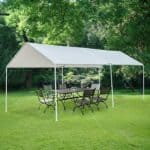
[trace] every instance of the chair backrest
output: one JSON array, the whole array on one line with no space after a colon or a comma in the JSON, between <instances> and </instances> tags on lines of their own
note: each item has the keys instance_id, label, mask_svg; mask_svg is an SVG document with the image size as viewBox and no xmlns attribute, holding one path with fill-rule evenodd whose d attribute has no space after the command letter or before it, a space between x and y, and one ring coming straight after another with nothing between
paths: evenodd
<instances>
[{"instance_id":1,"label":"chair backrest","mask_svg":"<svg viewBox=\"0 0 150 150\"><path fill-rule=\"evenodd\" d=\"M82 83L81 81L80 86L82 88L89 88L91 86L89 84L91 83Z\"/></svg>"},{"instance_id":2,"label":"chair backrest","mask_svg":"<svg viewBox=\"0 0 150 150\"><path fill-rule=\"evenodd\" d=\"M110 87L104 87L106 88L101 88L100 90L100 94L102 97L103 95L105 99L107 99L109 95L110 91Z\"/></svg>"},{"instance_id":3,"label":"chair backrest","mask_svg":"<svg viewBox=\"0 0 150 150\"><path fill-rule=\"evenodd\" d=\"M48 100L50 102L54 101L54 97L55 99L54 94L45 92L43 89L40 89L36 91L37 96L40 103L43 103L44 100L44 103L48 103Z\"/></svg>"},{"instance_id":4,"label":"chair backrest","mask_svg":"<svg viewBox=\"0 0 150 150\"><path fill-rule=\"evenodd\" d=\"M59 89L66 89L66 84L60 84L59 87Z\"/></svg>"},{"instance_id":5,"label":"chair backrest","mask_svg":"<svg viewBox=\"0 0 150 150\"><path fill-rule=\"evenodd\" d=\"M94 96L95 90L96 89L85 89L83 94L83 98L84 97L92 98Z\"/></svg>"},{"instance_id":6,"label":"chair backrest","mask_svg":"<svg viewBox=\"0 0 150 150\"><path fill-rule=\"evenodd\" d=\"M53 92L52 85L43 85L44 93L45 94L46 94L48 98Z\"/></svg>"},{"instance_id":7,"label":"chair backrest","mask_svg":"<svg viewBox=\"0 0 150 150\"><path fill-rule=\"evenodd\" d=\"M43 89L47 91L52 90L52 86L50 85L43 85Z\"/></svg>"},{"instance_id":8,"label":"chair backrest","mask_svg":"<svg viewBox=\"0 0 150 150\"><path fill-rule=\"evenodd\" d=\"M42 99L43 100L45 100L45 97L42 89L40 89L36 91L37 96L39 101Z\"/></svg>"},{"instance_id":9,"label":"chair backrest","mask_svg":"<svg viewBox=\"0 0 150 150\"><path fill-rule=\"evenodd\" d=\"M92 83L91 88L92 89L94 89L99 90L100 88L100 84L96 83Z\"/></svg>"}]
</instances>

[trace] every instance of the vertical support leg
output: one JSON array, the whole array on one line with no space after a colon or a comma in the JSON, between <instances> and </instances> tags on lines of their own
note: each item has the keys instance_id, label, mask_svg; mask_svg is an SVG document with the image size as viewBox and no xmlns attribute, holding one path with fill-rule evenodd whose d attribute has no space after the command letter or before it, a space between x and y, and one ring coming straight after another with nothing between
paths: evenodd
<instances>
[{"instance_id":1,"label":"vertical support leg","mask_svg":"<svg viewBox=\"0 0 150 150\"><path fill-rule=\"evenodd\" d=\"M100 79L101 81L100 76L100 72L101 70L100 67L98 72L99 74L99 91L101 86L101 83Z\"/></svg>"},{"instance_id":2,"label":"vertical support leg","mask_svg":"<svg viewBox=\"0 0 150 150\"><path fill-rule=\"evenodd\" d=\"M63 65L62 68L62 86L64 84L63 75Z\"/></svg>"},{"instance_id":3,"label":"vertical support leg","mask_svg":"<svg viewBox=\"0 0 150 150\"><path fill-rule=\"evenodd\" d=\"M55 85L54 83L55 87L55 120L58 121L58 117L57 106L57 85L56 72L56 67L54 67L54 75Z\"/></svg>"},{"instance_id":4,"label":"vertical support leg","mask_svg":"<svg viewBox=\"0 0 150 150\"><path fill-rule=\"evenodd\" d=\"M7 112L7 66L6 68L6 73L5 86L5 112Z\"/></svg>"},{"instance_id":5,"label":"vertical support leg","mask_svg":"<svg viewBox=\"0 0 150 150\"><path fill-rule=\"evenodd\" d=\"M144 64L143 66L143 101L144 99L144 92L145 94L144 90L145 92L145 87L144 74Z\"/></svg>"},{"instance_id":6,"label":"vertical support leg","mask_svg":"<svg viewBox=\"0 0 150 150\"><path fill-rule=\"evenodd\" d=\"M110 74L111 82L111 86L112 98L112 106L114 109L114 97L113 88L113 84L112 71L112 65L110 63Z\"/></svg>"}]
</instances>

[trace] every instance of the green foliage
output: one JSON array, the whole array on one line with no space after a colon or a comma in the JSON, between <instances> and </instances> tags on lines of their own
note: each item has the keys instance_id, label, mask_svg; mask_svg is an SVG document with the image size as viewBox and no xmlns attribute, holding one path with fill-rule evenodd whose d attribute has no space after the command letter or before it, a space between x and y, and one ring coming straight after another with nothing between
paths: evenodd
<instances>
[{"instance_id":1,"label":"green foliage","mask_svg":"<svg viewBox=\"0 0 150 150\"><path fill-rule=\"evenodd\" d=\"M150 40L149 36L150 32L149 24L150 24L149 12L150 2L148 1L144 1L135 0L131 1L128 1L114 2L113 9L114 7L114 16L110 19L111 24L112 28L110 28L108 33L107 36L107 42L106 47L110 48L111 49L119 49L142 62L145 66L146 76L150 76L150 64L149 66L150 60L150 51L149 53L150 45ZM142 71L138 69L134 69L134 71L132 71L132 75L128 74L129 79L130 78L136 78L136 75L141 75ZM126 74L130 71L131 71L130 67L123 67L122 71ZM116 16L115 14L119 13Z\"/></svg>"},{"instance_id":2,"label":"green foliage","mask_svg":"<svg viewBox=\"0 0 150 150\"><path fill-rule=\"evenodd\" d=\"M146 87L150 85L150 37L149 39L150 31L149 25L150 23L149 13L150 7L150 2L147 0L96 0L60 0L59 2L56 0L39 0L41 1L33 0L8 0L0 2L0 9L10 14L8 17L0 16L0 56L1 64L0 72L3 74L1 79L4 83L4 69L6 65L19 48L23 41L32 41L41 43L76 46L96 48L99 49L107 49L120 50L142 62L145 66ZM134 81L138 87L141 84L139 80L142 75L142 69L123 66L124 67L117 67L113 69L114 73L114 78L120 77L115 83L119 86L122 85L123 80ZM90 73L83 69L75 69L72 74L71 72L67 74L65 78L67 82L72 84L74 81L77 85L82 80L82 82L89 82L89 80L95 80L97 79L91 79ZM50 71L32 71L34 85L38 84L38 81L49 82L53 79L53 73ZM109 84L108 78L109 76L109 69L103 69L103 73L102 80L103 84ZM25 71L21 73L25 76L19 83L25 82L29 71L25 73ZM89 76L84 81L85 75ZM68 72L73 70L68 68ZM59 73L59 80L61 73ZM78 73L78 76L75 74Z\"/></svg>"},{"instance_id":3,"label":"green foliage","mask_svg":"<svg viewBox=\"0 0 150 150\"><path fill-rule=\"evenodd\" d=\"M78 9L75 4L65 0L61 0L59 3L55 0L51 1L47 0L43 1L26 1L18 0L15 2L11 0L6 4L9 9L10 15L8 19L9 24L17 27L17 29L20 33L24 31L25 31L28 36L36 41L52 44L59 44L66 45L68 41L71 45L73 45L79 43L82 37L83 29L83 25Z\"/></svg>"},{"instance_id":4,"label":"green foliage","mask_svg":"<svg viewBox=\"0 0 150 150\"><path fill-rule=\"evenodd\" d=\"M69 72L69 69L65 75L64 79L66 84L69 86L76 86L80 87L81 85L82 84L87 85L91 85L91 83L99 83L99 79L98 70L96 69L73 69L75 70L70 70Z\"/></svg>"},{"instance_id":5,"label":"green foliage","mask_svg":"<svg viewBox=\"0 0 150 150\"><path fill-rule=\"evenodd\" d=\"M14 56L18 49L19 48L18 43L16 39L15 29L8 26L6 24L3 18L0 18L0 76L1 74L0 81L0 85L3 85L5 80L5 68L8 63L13 56ZM11 73L9 73L8 75L10 78L11 74Z\"/></svg>"}]
</instances>

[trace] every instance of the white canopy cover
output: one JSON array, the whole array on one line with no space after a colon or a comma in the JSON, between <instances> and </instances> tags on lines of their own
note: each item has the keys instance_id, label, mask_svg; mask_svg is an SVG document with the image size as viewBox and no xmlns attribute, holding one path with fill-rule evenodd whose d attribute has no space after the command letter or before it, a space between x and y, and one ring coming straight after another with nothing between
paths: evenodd
<instances>
[{"instance_id":1,"label":"white canopy cover","mask_svg":"<svg viewBox=\"0 0 150 150\"><path fill-rule=\"evenodd\" d=\"M9 63L6 68L40 68L61 67L99 67L103 65L138 65L142 66L143 64L120 51L101 50L86 48L73 47L59 46L50 45L44 44L31 43L27 42L23 46Z\"/></svg>"}]
</instances>

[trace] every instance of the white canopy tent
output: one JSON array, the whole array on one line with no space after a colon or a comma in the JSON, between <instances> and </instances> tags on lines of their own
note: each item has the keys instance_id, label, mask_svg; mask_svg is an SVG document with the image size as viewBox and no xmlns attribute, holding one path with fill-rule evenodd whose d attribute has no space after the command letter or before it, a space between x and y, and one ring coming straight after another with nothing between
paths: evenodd
<instances>
[{"instance_id":1,"label":"white canopy tent","mask_svg":"<svg viewBox=\"0 0 150 150\"><path fill-rule=\"evenodd\" d=\"M6 68L6 88L5 109L6 113L7 111L7 69L10 68L54 68L55 91L55 104L56 102L55 109L56 107L55 112L56 121L58 120L57 109L57 89L56 82L57 84L56 73L56 68L62 68L62 84L63 82L63 69L64 67L69 68L67 67L84 68L99 68L104 65L106 65L110 66L111 87L112 95L112 107L114 107L113 88L112 69L112 65L127 65L142 66L143 68L143 99L144 97L144 65L138 61L123 53L124 52L117 51L101 50L85 48L74 47L58 46L42 44L32 43L25 43L23 46L12 59L8 64Z\"/></svg>"}]
</instances>

